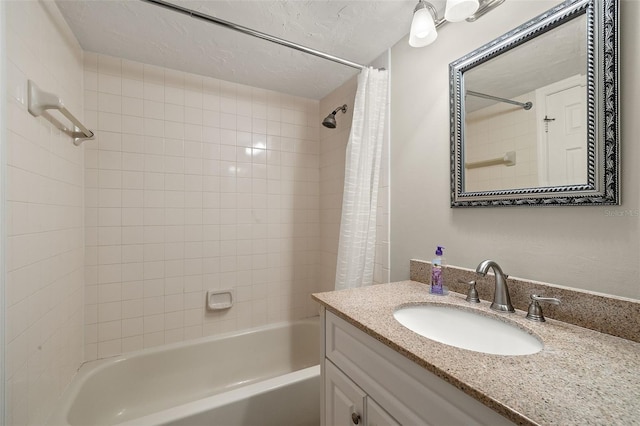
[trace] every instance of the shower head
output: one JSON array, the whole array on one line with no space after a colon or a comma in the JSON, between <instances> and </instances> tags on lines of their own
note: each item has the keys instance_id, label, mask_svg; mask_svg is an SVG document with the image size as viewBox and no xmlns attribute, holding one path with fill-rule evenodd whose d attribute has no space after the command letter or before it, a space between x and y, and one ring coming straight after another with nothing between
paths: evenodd
<instances>
[{"instance_id":1,"label":"shower head","mask_svg":"<svg viewBox=\"0 0 640 426\"><path fill-rule=\"evenodd\" d=\"M347 109L347 105L345 104L341 106L339 106L324 119L322 123L323 125L324 126L331 129L336 128L336 121L335 116L338 111L343 111L341 112L346 113Z\"/></svg>"},{"instance_id":2,"label":"shower head","mask_svg":"<svg viewBox=\"0 0 640 426\"><path fill-rule=\"evenodd\" d=\"M336 126L335 114L331 113L333 114L330 114L324 119L322 123L323 125L324 126L331 129L335 128Z\"/></svg>"}]
</instances>

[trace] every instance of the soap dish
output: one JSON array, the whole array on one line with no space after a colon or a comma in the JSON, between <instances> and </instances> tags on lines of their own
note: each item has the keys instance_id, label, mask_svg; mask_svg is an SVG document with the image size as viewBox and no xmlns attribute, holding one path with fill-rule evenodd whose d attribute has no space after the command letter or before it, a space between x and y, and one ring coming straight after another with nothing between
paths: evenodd
<instances>
[{"instance_id":1,"label":"soap dish","mask_svg":"<svg viewBox=\"0 0 640 426\"><path fill-rule=\"evenodd\" d=\"M207 291L206 299L207 303L207 309L210 311L214 311L223 310L231 308L233 304L234 294L234 289L227 289L225 290L211 290Z\"/></svg>"}]
</instances>

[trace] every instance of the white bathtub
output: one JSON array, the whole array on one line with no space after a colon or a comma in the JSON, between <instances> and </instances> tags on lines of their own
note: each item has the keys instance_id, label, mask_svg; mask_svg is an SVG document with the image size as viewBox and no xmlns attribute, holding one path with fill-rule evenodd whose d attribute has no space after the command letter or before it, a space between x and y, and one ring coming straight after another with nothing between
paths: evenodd
<instances>
[{"instance_id":1,"label":"white bathtub","mask_svg":"<svg viewBox=\"0 0 640 426\"><path fill-rule=\"evenodd\" d=\"M57 410L50 420L49 425L81 426L94 425L225 425L319 425L320 406L319 329L318 319L313 319L271 325L240 332L145 350L132 354L88 363L83 366L63 396Z\"/></svg>"}]
</instances>

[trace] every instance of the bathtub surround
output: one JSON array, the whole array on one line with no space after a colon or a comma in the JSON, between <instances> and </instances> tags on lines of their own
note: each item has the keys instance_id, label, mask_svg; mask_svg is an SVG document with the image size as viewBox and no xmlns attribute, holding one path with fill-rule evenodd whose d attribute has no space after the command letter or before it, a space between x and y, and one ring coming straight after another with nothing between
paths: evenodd
<instances>
[{"instance_id":1,"label":"bathtub surround","mask_svg":"<svg viewBox=\"0 0 640 426\"><path fill-rule=\"evenodd\" d=\"M507 281L511 302L516 309L526 311L531 301L530 295L535 294L540 296L560 298L561 305L541 304L545 318L552 318L557 320L640 343L640 302L636 300L563 287L557 285L509 276ZM493 275L482 277L477 274L475 270L448 265L444 270L445 284L452 291L467 295L468 286L458 280L467 282L473 280L477 283L476 287L481 300L490 301L494 299L495 279ZM410 279L425 284L430 284L431 263L426 261L411 259L410 264ZM508 268L505 273L509 272Z\"/></svg>"},{"instance_id":2,"label":"bathtub surround","mask_svg":"<svg viewBox=\"0 0 640 426\"><path fill-rule=\"evenodd\" d=\"M344 175L344 160L352 116L349 109L336 130L319 127L327 105L354 104L355 78L319 102L102 55L85 53L86 117L97 130L96 141L86 147L86 271L85 358L91 360L148 347L288 319L297 319L317 314L309 295L314 291L333 288ZM376 283L389 282L388 131L384 141L378 203L378 222L374 278ZM206 312L204 303L206 290L235 288L235 306L225 312ZM389 67L386 53L373 65Z\"/></svg>"},{"instance_id":3,"label":"bathtub surround","mask_svg":"<svg viewBox=\"0 0 640 426\"><path fill-rule=\"evenodd\" d=\"M6 192L4 225L6 232L6 315L6 332L3 347L5 353L6 407L5 420L8 425L42 425L59 396L71 380L83 358L83 219L83 150L73 145L72 139L42 118L35 118L27 112L27 80L32 79L43 89L61 95L69 109L81 118L83 110L82 64L83 52L52 1L9 1L3 3L6 27L2 28L6 41L7 91L3 93L7 114L4 145L6 150Z\"/></svg>"},{"instance_id":4,"label":"bathtub surround","mask_svg":"<svg viewBox=\"0 0 640 426\"><path fill-rule=\"evenodd\" d=\"M97 130L96 141L86 146L86 269L85 358L90 360L172 342L313 315L316 311L309 297L316 287L319 234L319 196L318 101L296 97L102 55L86 53L84 70L86 118ZM207 289L236 289L235 307L223 312L207 312L204 305Z\"/></svg>"}]
</instances>

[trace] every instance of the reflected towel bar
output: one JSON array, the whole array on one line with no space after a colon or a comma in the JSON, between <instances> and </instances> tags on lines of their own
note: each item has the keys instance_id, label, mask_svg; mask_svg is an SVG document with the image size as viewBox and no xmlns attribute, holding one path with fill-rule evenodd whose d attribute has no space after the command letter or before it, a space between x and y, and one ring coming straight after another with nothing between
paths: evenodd
<instances>
[{"instance_id":1,"label":"reflected towel bar","mask_svg":"<svg viewBox=\"0 0 640 426\"><path fill-rule=\"evenodd\" d=\"M77 147L85 140L94 139L94 133L88 129L72 114L67 110L62 100L56 95L43 91L32 81L28 80L28 112L35 117L42 115L59 129L70 136L74 138L73 142ZM63 115L73 123L73 130L70 129L46 111L51 109L56 109Z\"/></svg>"},{"instance_id":2,"label":"reflected towel bar","mask_svg":"<svg viewBox=\"0 0 640 426\"><path fill-rule=\"evenodd\" d=\"M466 93L468 95L496 101L516 105L521 107L525 110L530 110L533 106L532 102L528 102L524 103L515 101L508 99L503 98L478 92L467 90Z\"/></svg>"},{"instance_id":3,"label":"reflected towel bar","mask_svg":"<svg viewBox=\"0 0 640 426\"><path fill-rule=\"evenodd\" d=\"M471 169L490 166L497 165L501 165L512 166L516 165L516 151L509 151L502 157L486 160L474 162L469 162L465 163L465 169Z\"/></svg>"}]
</instances>

